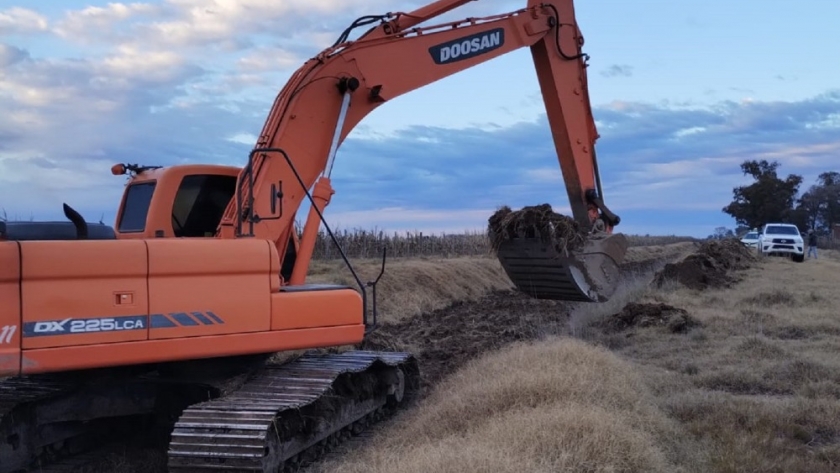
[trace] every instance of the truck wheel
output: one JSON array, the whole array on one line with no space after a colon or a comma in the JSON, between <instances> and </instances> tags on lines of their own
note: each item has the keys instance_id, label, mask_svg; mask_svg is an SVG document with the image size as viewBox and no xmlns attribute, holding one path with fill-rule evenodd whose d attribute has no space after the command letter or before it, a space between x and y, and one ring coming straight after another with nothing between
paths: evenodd
<instances>
[{"instance_id":1,"label":"truck wheel","mask_svg":"<svg viewBox=\"0 0 840 473\"><path fill-rule=\"evenodd\" d=\"M792 260L799 263L803 262L805 258L804 259L804 254L793 254L792 256Z\"/></svg>"}]
</instances>

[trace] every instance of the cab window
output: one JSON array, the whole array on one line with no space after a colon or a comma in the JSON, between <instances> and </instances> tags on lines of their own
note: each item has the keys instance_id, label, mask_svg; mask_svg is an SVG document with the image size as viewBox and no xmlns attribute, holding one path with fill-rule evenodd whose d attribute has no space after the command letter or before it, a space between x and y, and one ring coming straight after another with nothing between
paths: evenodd
<instances>
[{"instance_id":1,"label":"cab window","mask_svg":"<svg viewBox=\"0 0 840 473\"><path fill-rule=\"evenodd\" d=\"M236 176L204 175L190 175L183 179L175 198L171 217L173 230L176 237L202 237L214 235L226 207L234 195L236 184Z\"/></svg>"},{"instance_id":2,"label":"cab window","mask_svg":"<svg viewBox=\"0 0 840 473\"><path fill-rule=\"evenodd\" d=\"M143 232L145 229L146 221L152 197L154 193L156 183L154 181L128 185L126 191L126 195L124 204L119 221L119 232L124 233L130 233Z\"/></svg>"}]
</instances>

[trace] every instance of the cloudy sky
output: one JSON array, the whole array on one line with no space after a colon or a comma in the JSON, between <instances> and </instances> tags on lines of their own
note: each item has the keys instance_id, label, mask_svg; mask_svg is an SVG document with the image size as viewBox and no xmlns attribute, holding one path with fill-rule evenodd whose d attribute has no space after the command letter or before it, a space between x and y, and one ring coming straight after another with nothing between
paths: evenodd
<instances>
[{"instance_id":1,"label":"cloudy sky","mask_svg":"<svg viewBox=\"0 0 840 473\"><path fill-rule=\"evenodd\" d=\"M357 16L412 9L427 2L415 0L165 0L136 3L111 3L88 0L0 0L0 206L10 218L62 219L61 202L67 202L92 221L111 221L125 182L108 171L113 162L138 162L146 164L210 163L243 165L278 91L296 68L327 45ZM579 0L575 6L590 58L590 92L601 137L597 145L607 202L622 218L621 232L706 236L718 226L735 224L721 209L731 200L732 188L745 182L738 165L747 158L779 160L782 172L803 174L809 186L820 172L840 169L840 90L837 86L840 2L829 0L746 0L738 2L718 0ZM497 205L521 206L547 202L564 211L568 204L528 50L521 50L386 103L359 125L340 149L333 175L336 193L326 215L333 226L435 232L482 228ZM512 11L527 4L525 0L478 0L440 19L445 21Z\"/></svg>"}]
</instances>

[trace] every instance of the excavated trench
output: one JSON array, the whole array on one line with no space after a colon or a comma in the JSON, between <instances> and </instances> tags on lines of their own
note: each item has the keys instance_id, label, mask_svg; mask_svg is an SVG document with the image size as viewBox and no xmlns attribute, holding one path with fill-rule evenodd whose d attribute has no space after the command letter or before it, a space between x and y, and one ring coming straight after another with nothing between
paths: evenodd
<instances>
[{"instance_id":1,"label":"excavated trench","mask_svg":"<svg viewBox=\"0 0 840 473\"><path fill-rule=\"evenodd\" d=\"M513 342L538 339L548 335L569 333L569 315L578 303L533 299L515 291L496 291L488 294L476 301L457 303L443 309L410 318L400 323L384 325L361 346L366 349L409 350L416 354L420 361L424 391L469 360ZM737 240L705 241L696 246L695 250L683 258L672 255L661 255L629 261L621 265L622 276L628 279L639 279L657 286L672 282L699 290L724 286L738 281L740 271L755 263L755 256ZM680 308L631 303L601 324L604 330L617 330L629 326L666 325L677 331L684 330L696 323Z\"/></svg>"},{"instance_id":2,"label":"excavated trench","mask_svg":"<svg viewBox=\"0 0 840 473\"><path fill-rule=\"evenodd\" d=\"M408 350L416 354L420 362L423 393L427 392L435 384L470 360L514 342L540 339L548 335L564 335L569 333L569 317L574 307L580 303L533 299L515 291L496 291L487 294L475 301L456 303L446 308L410 318L399 323L383 325L362 345L362 349L385 350ZM652 280L656 271L668 262L660 256L626 263L621 266L622 276Z\"/></svg>"}]
</instances>

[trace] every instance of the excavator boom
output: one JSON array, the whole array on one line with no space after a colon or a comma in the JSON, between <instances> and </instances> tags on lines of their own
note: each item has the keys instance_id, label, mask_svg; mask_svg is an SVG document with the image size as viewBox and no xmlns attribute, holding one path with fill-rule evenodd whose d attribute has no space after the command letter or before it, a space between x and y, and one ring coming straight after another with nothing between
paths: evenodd
<instances>
[{"instance_id":1,"label":"excavator boom","mask_svg":"<svg viewBox=\"0 0 840 473\"><path fill-rule=\"evenodd\" d=\"M619 220L603 203L594 149L597 133L588 97L585 56L580 52L584 40L577 26L571 0L529 1L528 7L509 13L422 27L415 26L466 3L465 0L441 0L408 14L402 13L377 17L382 23L354 41L347 41L349 30L336 43L297 69L275 100L250 160L239 175L236 196L227 207L217 233L223 238L253 237L273 240L280 255L286 254L297 210L305 198L312 202L289 284L303 283L322 216L334 192L330 178L338 147L355 126L379 106L402 95L517 50L530 47L574 219L586 230L598 219L604 222L601 239L589 244L577 258L557 253L549 244L521 239L505 243L497 255L516 286L536 297L572 300L604 300L614 291L618 265L627 247L622 235L609 235Z\"/></svg>"}]
</instances>

